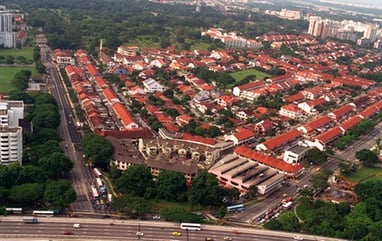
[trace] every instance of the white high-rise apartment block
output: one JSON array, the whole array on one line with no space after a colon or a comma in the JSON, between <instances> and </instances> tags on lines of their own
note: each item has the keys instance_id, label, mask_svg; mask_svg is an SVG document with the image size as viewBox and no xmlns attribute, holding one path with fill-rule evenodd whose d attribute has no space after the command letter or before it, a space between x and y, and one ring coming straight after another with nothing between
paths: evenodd
<instances>
[{"instance_id":1,"label":"white high-rise apartment block","mask_svg":"<svg viewBox=\"0 0 382 241\"><path fill-rule=\"evenodd\" d=\"M0 13L0 32L12 32L13 28L12 21L12 14L10 13Z\"/></svg>"},{"instance_id":2,"label":"white high-rise apartment block","mask_svg":"<svg viewBox=\"0 0 382 241\"><path fill-rule=\"evenodd\" d=\"M24 116L24 106L23 101L8 101L0 100L0 165L8 164L17 162L22 164L22 155L23 151L22 140L22 127L20 127L20 120L22 120Z\"/></svg>"},{"instance_id":3,"label":"white high-rise apartment block","mask_svg":"<svg viewBox=\"0 0 382 241\"><path fill-rule=\"evenodd\" d=\"M377 27L376 25L371 24L367 26L365 31L363 37L370 40L371 43L374 43L376 39L377 33L378 28Z\"/></svg>"}]
</instances>

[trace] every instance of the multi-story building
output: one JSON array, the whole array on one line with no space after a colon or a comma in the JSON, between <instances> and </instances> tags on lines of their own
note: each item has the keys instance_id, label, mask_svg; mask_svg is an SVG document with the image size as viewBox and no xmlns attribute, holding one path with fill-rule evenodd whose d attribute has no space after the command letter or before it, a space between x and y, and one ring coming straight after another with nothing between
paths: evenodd
<instances>
[{"instance_id":1,"label":"multi-story building","mask_svg":"<svg viewBox=\"0 0 382 241\"><path fill-rule=\"evenodd\" d=\"M22 162L22 128L18 127L0 126L0 165L10 164L13 163L17 162L21 164Z\"/></svg>"},{"instance_id":2,"label":"multi-story building","mask_svg":"<svg viewBox=\"0 0 382 241\"><path fill-rule=\"evenodd\" d=\"M22 162L22 129L20 126L20 122L23 118L24 105L22 101L5 101L1 100L0 103L0 165L8 164L17 162L21 164Z\"/></svg>"},{"instance_id":3,"label":"multi-story building","mask_svg":"<svg viewBox=\"0 0 382 241\"><path fill-rule=\"evenodd\" d=\"M363 37L370 40L371 43L374 43L376 39L377 34L377 30L378 30L377 26L371 24L367 26L365 31Z\"/></svg>"}]
</instances>

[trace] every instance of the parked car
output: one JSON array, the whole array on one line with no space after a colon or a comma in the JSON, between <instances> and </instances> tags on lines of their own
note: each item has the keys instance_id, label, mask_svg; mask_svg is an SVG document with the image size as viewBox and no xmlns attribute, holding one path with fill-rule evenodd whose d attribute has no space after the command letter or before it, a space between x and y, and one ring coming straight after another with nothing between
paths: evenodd
<instances>
[{"instance_id":1,"label":"parked car","mask_svg":"<svg viewBox=\"0 0 382 241\"><path fill-rule=\"evenodd\" d=\"M304 240L304 238L300 236L294 236L294 238L292 239L297 240Z\"/></svg>"}]
</instances>

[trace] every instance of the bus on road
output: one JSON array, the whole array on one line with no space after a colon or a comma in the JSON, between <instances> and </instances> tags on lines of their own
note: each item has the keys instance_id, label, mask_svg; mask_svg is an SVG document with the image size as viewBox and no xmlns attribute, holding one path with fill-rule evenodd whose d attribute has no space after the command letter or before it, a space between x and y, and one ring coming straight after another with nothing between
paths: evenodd
<instances>
[{"instance_id":1,"label":"bus on road","mask_svg":"<svg viewBox=\"0 0 382 241\"><path fill-rule=\"evenodd\" d=\"M227 208L227 212L229 213L230 212L237 212L235 211L239 212L243 211L245 208L244 209L244 204L239 204L237 205L228 206Z\"/></svg>"},{"instance_id":2,"label":"bus on road","mask_svg":"<svg viewBox=\"0 0 382 241\"><path fill-rule=\"evenodd\" d=\"M49 210L45 211L35 210L33 212L33 216L44 216L49 217L54 216L54 211Z\"/></svg>"},{"instance_id":3,"label":"bus on road","mask_svg":"<svg viewBox=\"0 0 382 241\"><path fill-rule=\"evenodd\" d=\"M22 208L6 208L6 213L9 214L22 214L23 210L22 212Z\"/></svg>"},{"instance_id":4,"label":"bus on road","mask_svg":"<svg viewBox=\"0 0 382 241\"><path fill-rule=\"evenodd\" d=\"M181 227L181 229L190 230L200 231L201 229L201 224L195 223L181 223L180 229Z\"/></svg>"}]
</instances>

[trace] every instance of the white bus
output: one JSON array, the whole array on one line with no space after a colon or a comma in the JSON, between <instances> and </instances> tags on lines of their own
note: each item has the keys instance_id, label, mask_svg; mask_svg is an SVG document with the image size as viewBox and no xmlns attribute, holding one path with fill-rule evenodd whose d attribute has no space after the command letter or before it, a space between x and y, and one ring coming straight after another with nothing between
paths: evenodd
<instances>
[{"instance_id":1,"label":"white bus","mask_svg":"<svg viewBox=\"0 0 382 241\"><path fill-rule=\"evenodd\" d=\"M96 177L101 177L102 175L102 173L96 168L93 169L93 170Z\"/></svg>"},{"instance_id":2,"label":"white bus","mask_svg":"<svg viewBox=\"0 0 382 241\"><path fill-rule=\"evenodd\" d=\"M91 186L92 195L95 201L96 200L100 197L99 196L97 189L93 186Z\"/></svg>"},{"instance_id":3,"label":"white bus","mask_svg":"<svg viewBox=\"0 0 382 241\"><path fill-rule=\"evenodd\" d=\"M22 214L22 208L6 208L6 212L10 214Z\"/></svg>"},{"instance_id":4,"label":"white bus","mask_svg":"<svg viewBox=\"0 0 382 241\"><path fill-rule=\"evenodd\" d=\"M54 211L47 210L47 211L34 210L33 212L33 216L44 216L49 217L54 216Z\"/></svg>"},{"instance_id":5,"label":"white bus","mask_svg":"<svg viewBox=\"0 0 382 241\"><path fill-rule=\"evenodd\" d=\"M201 224L195 223L181 223L181 224L180 228L183 229L191 230L200 231L201 229Z\"/></svg>"},{"instance_id":6,"label":"white bus","mask_svg":"<svg viewBox=\"0 0 382 241\"><path fill-rule=\"evenodd\" d=\"M99 188L99 187L103 186L103 182L102 182L101 178L96 178L97 187Z\"/></svg>"}]
</instances>

